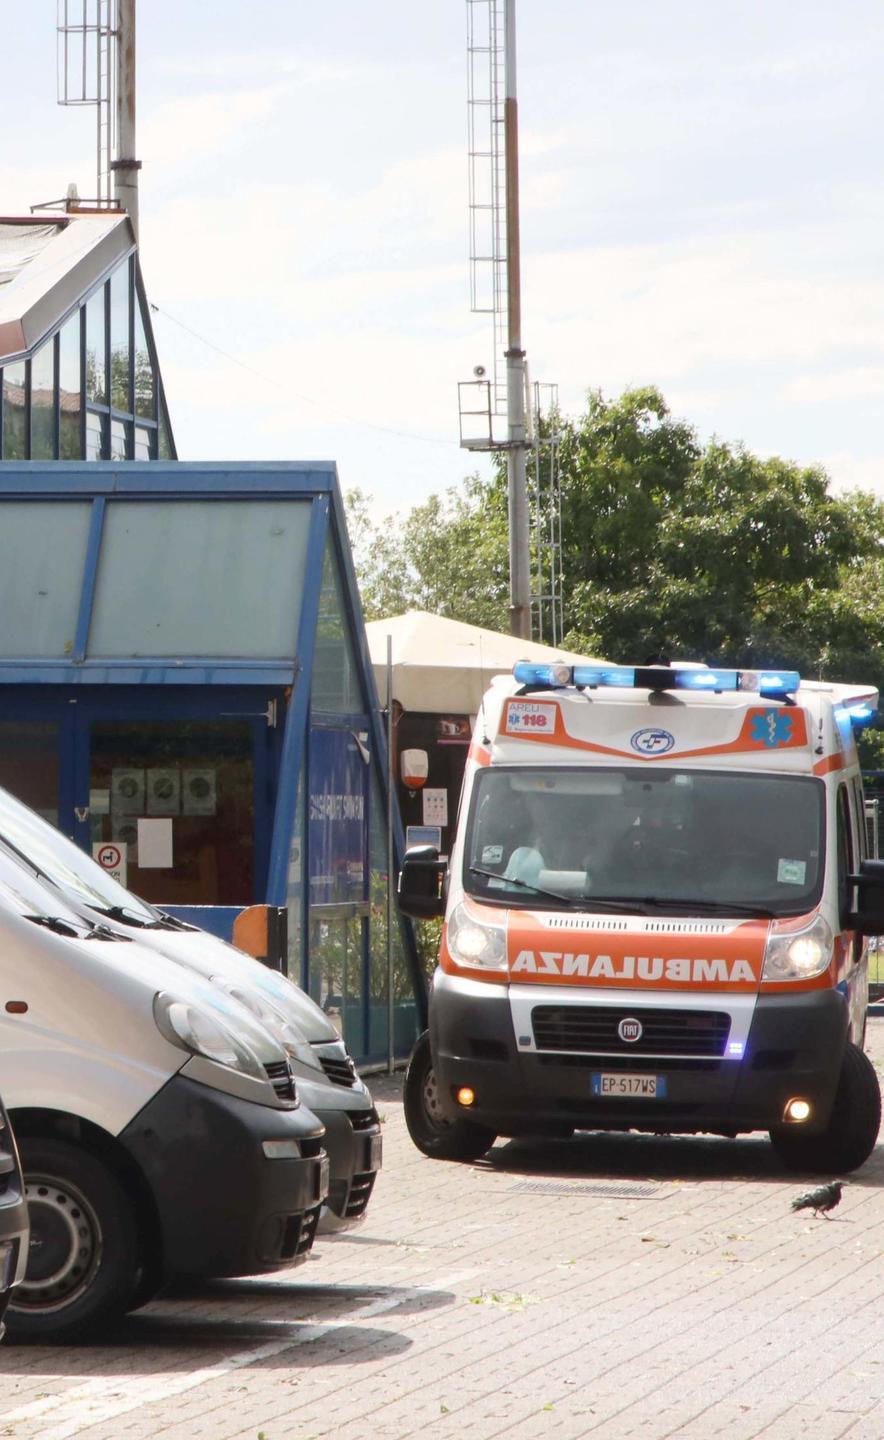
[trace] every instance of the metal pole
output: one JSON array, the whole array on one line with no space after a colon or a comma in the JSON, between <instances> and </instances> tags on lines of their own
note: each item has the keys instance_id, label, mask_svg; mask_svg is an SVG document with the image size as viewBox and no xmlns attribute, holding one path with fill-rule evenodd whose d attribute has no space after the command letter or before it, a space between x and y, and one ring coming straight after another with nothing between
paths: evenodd
<instances>
[{"instance_id":1,"label":"metal pole","mask_svg":"<svg viewBox=\"0 0 884 1440\"><path fill-rule=\"evenodd\" d=\"M521 339L518 132L516 73L515 0L505 0L505 98L504 121L505 147L508 324L507 373L508 447L507 453L510 585L510 628L513 635L529 639L531 634L530 601L530 557L526 467L525 424L525 356Z\"/></svg>"},{"instance_id":2,"label":"metal pole","mask_svg":"<svg viewBox=\"0 0 884 1440\"><path fill-rule=\"evenodd\" d=\"M117 8L116 59L116 116L117 134L116 153L111 163L111 168L114 174L114 198L118 207L128 212L137 243L139 226L138 203L138 171L142 164L135 157L136 0L116 0Z\"/></svg>"},{"instance_id":3,"label":"metal pole","mask_svg":"<svg viewBox=\"0 0 884 1440\"><path fill-rule=\"evenodd\" d=\"M393 928L394 918L393 906L394 898L393 811L394 777L393 748L393 691L392 636L388 634L386 648L387 746L387 904L386 927L387 960L388 1022L388 1045L387 1068L390 1075L394 1070Z\"/></svg>"}]
</instances>

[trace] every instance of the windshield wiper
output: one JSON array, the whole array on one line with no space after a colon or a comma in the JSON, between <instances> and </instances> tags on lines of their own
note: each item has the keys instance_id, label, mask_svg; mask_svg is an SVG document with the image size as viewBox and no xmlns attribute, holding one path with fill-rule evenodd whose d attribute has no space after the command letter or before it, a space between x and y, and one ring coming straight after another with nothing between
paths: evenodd
<instances>
[{"instance_id":1,"label":"windshield wiper","mask_svg":"<svg viewBox=\"0 0 884 1440\"><path fill-rule=\"evenodd\" d=\"M156 929L170 928L158 920L147 920L143 919L133 911L122 905L108 906L91 906L102 916L137 928Z\"/></svg>"},{"instance_id":2,"label":"windshield wiper","mask_svg":"<svg viewBox=\"0 0 884 1440\"><path fill-rule=\"evenodd\" d=\"M63 918L47 914L29 914L25 917L35 924L51 930L56 933L74 938L89 938L89 928L85 921L81 929Z\"/></svg>"},{"instance_id":3,"label":"windshield wiper","mask_svg":"<svg viewBox=\"0 0 884 1440\"><path fill-rule=\"evenodd\" d=\"M537 886L516 877L509 877L479 866L468 865L469 872L490 878L501 882L502 886L512 885L538 896L554 900L573 908L591 908L595 906L606 911L620 911L625 910L637 913L644 913L643 907L644 903L641 899L597 897L584 894L563 893Z\"/></svg>"},{"instance_id":4,"label":"windshield wiper","mask_svg":"<svg viewBox=\"0 0 884 1440\"><path fill-rule=\"evenodd\" d=\"M735 914L767 919L775 918L778 912L762 906L738 902L712 900L694 897L640 896L635 903L650 907L665 908L675 908L686 912L697 911L705 913L725 915ZM624 897L625 904L631 903L631 896L629 901Z\"/></svg>"}]
</instances>

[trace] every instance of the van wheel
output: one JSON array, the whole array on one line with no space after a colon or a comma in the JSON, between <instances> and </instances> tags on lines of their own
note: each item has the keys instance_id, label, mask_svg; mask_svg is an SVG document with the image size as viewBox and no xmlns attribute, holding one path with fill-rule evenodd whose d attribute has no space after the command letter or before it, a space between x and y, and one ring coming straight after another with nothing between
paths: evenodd
<instances>
[{"instance_id":1,"label":"van wheel","mask_svg":"<svg viewBox=\"0 0 884 1440\"><path fill-rule=\"evenodd\" d=\"M770 1131L771 1142L779 1158L789 1169L818 1171L835 1175L856 1169L868 1159L876 1145L881 1119L881 1096L877 1074L871 1062L862 1050L848 1041L828 1128L819 1135L805 1135L790 1127Z\"/></svg>"},{"instance_id":2,"label":"van wheel","mask_svg":"<svg viewBox=\"0 0 884 1440\"><path fill-rule=\"evenodd\" d=\"M96 1157L62 1140L23 1136L19 1144L30 1218L30 1252L24 1281L15 1292L6 1316L10 1340L80 1342L126 1312L134 1292L139 1272L137 1231L131 1203L115 1175Z\"/></svg>"},{"instance_id":3,"label":"van wheel","mask_svg":"<svg viewBox=\"0 0 884 1440\"><path fill-rule=\"evenodd\" d=\"M496 1137L495 1132L488 1127L462 1119L450 1120L442 1110L437 1082L433 1066L428 1033L424 1032L418 1040L407 1069L404 1092L404 1111L408 1131L417 1148L430 1158L460 1161L471 1161L482 1157L493 1144Z\"/></svg>"}]
</instances>

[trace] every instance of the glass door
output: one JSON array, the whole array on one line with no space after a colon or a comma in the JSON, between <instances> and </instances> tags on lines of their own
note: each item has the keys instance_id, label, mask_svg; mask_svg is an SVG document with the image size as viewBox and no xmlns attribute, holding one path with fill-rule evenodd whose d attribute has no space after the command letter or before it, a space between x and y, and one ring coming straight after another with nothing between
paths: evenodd
<instances>
[{"instance_id":1,"label":"glass door","mask_svg":"<svg viewBox=\"0 0 884 1440\"><path fill-rule=\"evenodd\" d=\"M157 905L245 906L264 898L272 821L272 800L279 746L275 697L247 694L238 699L223 692L189 701L172 696L153 703L138 696L126 703L105 692L101 699L79 703L74 806L75 838L136 893Z\"/></svg>"}]
</instances>

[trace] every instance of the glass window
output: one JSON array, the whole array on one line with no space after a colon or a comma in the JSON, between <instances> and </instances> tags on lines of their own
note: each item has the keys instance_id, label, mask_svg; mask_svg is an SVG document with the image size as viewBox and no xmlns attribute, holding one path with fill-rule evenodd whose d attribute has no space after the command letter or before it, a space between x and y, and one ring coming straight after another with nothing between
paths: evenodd
<instances>
[{"instance_id":1,"label":"glass window","mask_svg":"<svg viewBox=\"0 0 884 1440\"><path fill-rule=\"evenodd\" d=\"M0 721L0 785L54 825L58 825L58 762L59 728L55 722L13 721ZM7 805L16 813L29 814L10 801L8 796L0 794L0 806Z\"/></svg>"},{"instance_id":2,"label":"glass window","mask_svg":"<svg viewBox=\"0 0 884 1440\"><path fill-rule=\"evenodd\" d=\"M370 1034L368 1050L375 1058L388 1053L388 1028L387 887L386 803L377 771L371 785L370 866L370 935L369 952ZM410 1055L420 1029L413 979L403 930L404 922L394 898L392 933L393 1038L395 1055Z\"/></svg>"},{"instance_id":3,"label":"glass window","mask_svg":"<svg viewBox=\"0 0 884 1440\"><path fill-rule=\"evenodd\" d=\"M86 421L86 460L93 460L107 458L107 433L108 429L107 416L87 410Z\"/></svg>"},{"instance_id":4,"label":"glass window","mask_svg":"<svg viewBox=\"0 0 884 1440\"><path fill-rule=\"evenodd\" d=\"M303 770L299 780L293 835L290 848L287 878L287 939L288 943L287 972L290 979L298 985L305 985L306 979L303 926L304 816L304 784Z\"/></svg>"},{"instance_id":5,"label":"glass window","mask_svg":"<svg viewBox=\"0 0 884 1440\"><path fill-rule=\"evenodd\" d=\"M294 658L303 587L311 503L281 499L253 501L225 500L109 501L106 514L89 647L92 656L194 656Z\"/></svg>"},{"instance_id":6,"label":"glass window","mask_svg":"<svg viewBox=\"0 0 884 1440\"><path fill-rule=\"evenodd\" d=\"M332 541L330 536L324 560L319 612L315 643L311 695L312 709L342 714L363 712L365 707L353 654L352 643L343 600L343 591Z\"/></svg>"},{"instance_id":7,"label":"glass window","mask_svg":"<svg viewBox=\"0 0 884 1440\"><path fill-rule=\"evenodd\" d=\"M136 296L134 321L135 331L134 377L135 391L135 414L143 418L156 420L156 387L155 378L151 362L141 305Z\"/></svg>"},{"instance_id":8,"label":"glass window","mask_svg":"<svg viewBox=\"0 0 884 1440\"><path fill-rule=\"evenodd\" d=\"M27 458L26 409L26 396L25 387L26 373L24 360L5 366L2 372L2 414L3 460L19 460Z\"/></svg>"},{"instance_id":9,"label":"glass window","mask_svg":"<svg viewBox=\"0 0 884 1440\"><path fill-rule=\"evenodd\" d=\"M108 792L108 812L91 815L93 844L110 840L127 846L127 887L151 903L191 905L248 905L254 898L254 774L252 732L249 720L175 720L93 721L90 730L90 792ZM138 821L144 817L171 821L171 865L159 867L140 864Z\"/></svg>"},{"instance_id":10,"label":"glass window","mask_svg":"<svg viewBox=\"0 0 884 1440\"><path fill-rule=\"evenodd\" d=\"M55 343L53 338L48 341L33 355L31 363L31 459L56 459L55 438Z\"/></svg>"},{"instance_id":11,"label":"glass window","mask_svg":"<svg viewBox=\"0 0 884 1440\"><path fill-rule=\"evenodd\" d=\"M129 433L131 429L131 423L112 419L110 423L110 453L108 457L112 460L121 461L128 459L129 443Z\"/></svg>"},{"instance_id":12,"label":"glass window","mask_svg":"<svg viewBox=\"0 0 884 1440\"><path fill-rule=\"evenodd\" d=\"M611 902L640 914L678 909L687 914L798 914L808 912L819 899L823 874L824 786L813 778L666 770L649 774L646 768L485 770L476 777L469 816L464 869L464 888L487 899L499 899L505 891L507 904L535 904L539 893L546 903L591 910L594 901Z\"/></svg>"},{"instance_id":13,"label":"glass window","mask_svg":"<svg viewBox=\"0 0 884 1440\"><path fill-rule=\"evenodd\" d=\"M108 404L105 312L105 286L101 286L89 299L86 306L86 393L87 403Z\"/></svg>"},{"instance_id":14,"label":"glass window","mask_svg":"<svg viewBox=\"0 0 884 1440\"><path fill-rule=\"evenodd\" d=\"M81 328L80 311L66 321L59 334L59 354L60 458L64 460L83 459L83 445L81 425L82 403Z\"/></svg>"},{"instance_id":15,"label":"glass window","mask_svg":"<svg viewBox=\"0 0 884 1440\"><path fill-rule=\"evenodd\" d=\"M158 444L158 459L163 460L171 460L175 458L172 448L171 433L164 405L161 405Z\"/></svg>"},{"instance_id":16,"label":"glass window","mask_svg":"<svg viewBox=\"0 0 884 1440\"><path fill-rule=\"evenodd\" d=\"M75 637L92 503L85 501L9 501L4 502L0 530L0 655L5 658L42 657L62 657L71 653Z\"/></svg>"},{"instance_id":17,"label":"glass window","mask_svg":"<svg viewBox=\"0 0 884 1440\"><path fill-rule=\"evenodd\" d=\"M133 458L137 461L149 461L152 457L153 446L156 430L135 424L134 429L134 447Z\"/></svg>"},{"instance_id":18,"label":"glass window","mask_svg":"<svg viewBox=\"0 0 884 1440\"><path fill-rule=\"evenodd\" d=\"M118 410L130 411L132 407L130 377L130 267L128 262L112 273L110 284L110 333L111 405ZM112 458L125 458L112 455Z\"/></svg>"}]
</instances>

